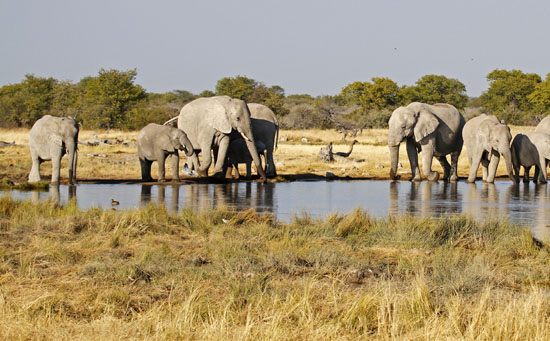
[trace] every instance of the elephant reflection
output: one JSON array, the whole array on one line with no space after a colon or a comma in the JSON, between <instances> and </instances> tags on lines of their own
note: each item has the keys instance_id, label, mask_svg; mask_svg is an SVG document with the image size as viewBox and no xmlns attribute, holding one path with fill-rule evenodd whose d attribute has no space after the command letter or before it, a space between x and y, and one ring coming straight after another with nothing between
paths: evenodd
<instances>
[{"instance_id":1,"label":"elephant reflection","mask_svg":"<svg viewBox=\"0 0 550 341\"><path fill-rule=\"evenodd\" d=\"M489 216L502 216L507 217L509 214L509 198L505 197L501 198L497 186L493 183L482 183L480 187L474 183L469 183L468 186L467 199L464 204L464 212L478 219L483 219Z\"/></svg>"},{"instance_id":2,"label":"elephant reflection","mask_svg":"<svg viewBox=\"0 0 550 341\"><path fill-rule=\"evenodd\" d=\"M532 204L534 207L521 208L521 204L520 207L519 218L523 220L530 221L534 220L530 225L533 236L538 239L546 242L550 242L550 199L547 193L547 184L532 184L534 185L525 184L520 190L520 186L509 186L507 193L507 197L511 203L522 203L523 205ZM533 218L533 213L535 214Z\"/></svg>"},{"instance_id":3,"label":"elephant reflection","mask_svg":"<svg viewBox=\"0 0 550 341\"><path fill-rule=\"evenodd\" d=\"M151 194L153 186L157 187L158 191L157 204L167 206L168 210L175 212L179 212L179 199L180 185L176 184L167 185L149 185L143 184L141 188L140 201L140 206L145 206L152 202L152 194ZM169 187L171 193L170 196L170 203L171 204L167 205L166 194L166 188Z\"/></svg>"},{"instance_id":4,"label":"elephant reflection","mask_svg":"<svg viewBox=\"0 0 550 341\"><path fill-rule=\"evenodd\" d=\"M448 213L460 213L460 208L457 187L457 182L448 183L418 182L401 183L391 182L390 187L389 214L393 214L404 213L414 215L426 216L433 215L439 216ZM400 185L405 185L404 193L407 194L401 198L399 196ZM404 207L399 207L401 205Z\"/></svg>"},{"instance_id":5,"label":"elephant reflection","mask_svg":"<svg viewBox=\"0 0 550 341\"><path fill-rule=\"evenodd\" d=\"M42 199L49 199L54 203L58 205L61 203L60 185L56 184L50 184L49 188L49 192L35 191L31 191L31 200L34 204L38 204ZM68 200L76 199L76 186L74 185L67 186L68 196L67 194Z\"/></svg>"},{"instance_id":6,"label":"elephant reflection","mask_svg":"<svg viewBox=\"0 0 550 341\"><path fill-rule=\"evenodd\" d=\"M200 184L196 185L187 185L186 197L185 199L188 207L198 209L224 207L229 207L238 210L244 210L253 207L257 210L273 212L273 208L274 184L249 183L236 182L234 183L207 185Z\"/></svg>"}]
</instances>

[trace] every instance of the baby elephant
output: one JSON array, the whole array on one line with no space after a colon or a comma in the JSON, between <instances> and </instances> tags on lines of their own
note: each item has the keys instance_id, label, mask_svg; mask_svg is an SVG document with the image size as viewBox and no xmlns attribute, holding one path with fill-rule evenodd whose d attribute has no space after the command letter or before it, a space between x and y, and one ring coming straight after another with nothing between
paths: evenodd
<instances>
[{"instance_id":1,"label":"baby elephant","mask_svg":"<svg viewBox=\"0 0 550 341\"><path fill-rule=\"evenodd\" d=\"M550 135L539 132L528 132L516 135L512 143L512 159L516 181L519 181L519 175L520 167L524 166L524 183L529 183L529 171L532 166L535 166L535 172L533 180L536 184L537 179L542 183L547 183L547 174L546 169L550 155Z\"/></svg>"},{"instance_id":2,"label":"baby elephant","mask_svg":"<svg viewBox=\"0 0 550 341\"><path fill-rule=\"evenodd\" d=\"M230 142L227 153L226 157L226 161L224 165L226 177L232 177L232 169L234 169L236 173L236 177L239 178L240 176L238 169L238 164L242 163L246 164L246 177L250 179L251 173L251 167L253 160L247 148L246 143L243 138L236 138ZM255 145L259 155L263 155L266 161L267 146L262 142L256 139ZM261 157L260 162L261 164Z\"/></svg>"},{"instance_id":3,"label":"baby elephant","mask_svg":"<svg viewBox=\"0 0 550 341\"><path fill-rule=\"evenodd\" d=\"M142 177L143 182L152 180L151 175L151 165L155 160L158 164L159 181L165 181L165 158L169 155L173 155L172 180L179 180L179 157L178 150L184 150L189 158L194 155L193 146L185 133L181 130L173 127L151 123L138 132L137 140L138 156L140 161Z\"/></svg>"}]
</instances>

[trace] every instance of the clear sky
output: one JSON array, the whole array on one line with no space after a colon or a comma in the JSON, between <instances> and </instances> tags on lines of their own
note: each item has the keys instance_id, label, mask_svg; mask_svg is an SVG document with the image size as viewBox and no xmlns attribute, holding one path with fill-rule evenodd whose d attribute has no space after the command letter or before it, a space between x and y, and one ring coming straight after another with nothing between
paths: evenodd
<instances>
[{"instance_id":1,"label":"clear sky","mask_svg":"<svg viewBox=\"0 0 550 341\"><path fill-rule=\"evenodd\" d=\"M389 77L401 85L411 85L425 74L439 74L458 79L464 83L470 96L478 96L487 88L486 75L495 68L515 69L537 73L544 78L550 71L550 1L518 0L371 0L308 1L302 0L213 0L209 1L77 0L0 0L0 85L20 82L27 73L64 80L78 81L85 76L96 75L101 68L124 70L138 68L137 82L153 93L182 89L197 93L206 89L213 90L218 79L229 76L244 75L270 85L281 85L287 94L304 93L315 95L339 93L344 86L354 81L367 81L374 77Z\"/></svg>"}]
</instances>

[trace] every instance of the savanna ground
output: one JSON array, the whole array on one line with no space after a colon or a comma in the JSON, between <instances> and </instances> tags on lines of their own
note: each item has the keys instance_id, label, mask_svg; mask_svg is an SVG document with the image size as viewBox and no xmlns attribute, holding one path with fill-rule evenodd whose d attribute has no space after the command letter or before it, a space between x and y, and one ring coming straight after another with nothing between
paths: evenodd
<instances>
[{"instance_id":1,"label":"savanna ground","mask_svg":"<svg viewBox=\"0 0 550 341\"><path fill-rule=\"evenodd\" d=\"M185 209L175 214L153 205L141 209L114 211L95 209L80 211L73 200L63 207L47 201L37 204L14 201L5 197L0 199L0 339L244 339L349 339L498 339L503 340L550 339L550 248L533 239L529 230L502 220L476 221L466 216L421 219L404 216L377 219L358 209L347 215L337 214L314 220L305 213L286 223L277 222L271 215L257 215L252 211L234 212L222 207L215 210L195 213ZM316 158L321 146L341 140L341 134L331 131L284 131L276 155L279 173L284 175L333 173L339 176L387 178L389 163L384 130L370 130L357 137L358 143L349 159L326 164ZM80 146L78 178L91 180L138 179L140 172L134 146L114 145ZM1 176L24 182L30 169L28 146L0 148ZM100 139L135 140L136 133L82 131L81 141L91 141L96 133ZM3 130L0 139L28 145L28 130ZM460 160L459 174L465 177L468 171L464 154ZM406 151L402 148L403 173L408 170ZM346 151L347 145L335 144L334 151ZM48 176L51 164L45 163L42 174Z\"/></svg>"},{"instance_id":2,"label":"savanna ground","mask_svg":"<svg viewBox=\"0 0 550 341\"><path fill-rule=\"evenodd\" d=\"M338 177L388 179L390 162L388 149L386 143L387 129L370 129L355 137L342 142L342 134L332 130L297 130L280 132L280 141L274 156L278 173L288 179L298 178L309 174L324 176L328 170ZM136 147L132 145L114 144L105 144L97 146L79 145L78 170L78 178L82 180L137 180L141 176ZM28 144L28 129L16 129L12 130L0 129L0 140L10 142L14 141L20 146L0 148L0 178L7 178L19 182L26 180L31 167L31 162ZM135 143L137 132L113 131L96 131L82 130L79 136L80 141L94 141L94 133L100 140L109 139ZM333 162L320 161L317 156L321 147L333 142L333 152L346 152L352 139L358 140L349 158L338 158ZM400 162L404 167L398 170L404 180L410 178L410 170L405 146L403 143L400 149ZM458 172L460 177L467 177L469 170L467 159L467 152L464 147L459 160ZM41 174L47 179L51 173L51 163L46 161L41 168ZM522 131L533 130L535 127L512 127L512 136ZM500 162L497 176L506 176L505 162ZM61 179L67 179L66 156L63 160ZM443 169L434 158L433 168L441 173ZM171 173L171 163L168 159L166 175L169 179ZM183 169L184 157L183 152L180 161L180 170ZM152 175L157 177L157 168L154 164ZM245 174L244 164L240 168L241 174ZM213 165L209 171L212 176ZM481 175L481 169L477 174Z\"/></svg>"},{"instance_id":3,"label":"savanna ground","mask_svg":"<svg viewBox=\"0 0 550 341\"><path fill-rule=\"evenodd\" d=\"M161 339L270 339L285 340L308 339L447 339L548 340L550 336L550 249L534 241L529 231L502 220L474 221L465 216L444 217L438 220L397 217L375 219L359 209L345 216L336 214L317 221L301 215L289 223L281 224L268 215L257 215L251 211L237 213L222 209L195 214L189 211L170 213L161 207L150 206L141 209L122 211L90 210L80 212L73 201L62 208L46 201L37 205L0 198L0 339Z\"/></svg>"}]
</instances>

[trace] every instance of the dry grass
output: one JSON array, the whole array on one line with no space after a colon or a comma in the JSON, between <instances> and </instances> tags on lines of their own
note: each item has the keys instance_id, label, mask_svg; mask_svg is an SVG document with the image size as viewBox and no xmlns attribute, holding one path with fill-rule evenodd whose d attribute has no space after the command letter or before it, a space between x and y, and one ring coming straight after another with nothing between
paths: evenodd
<instances>
[{"instance_id":1,"label":"dry grass","mask_svg":"<svg viewBox=\"0 0 550 341\"><path fill-rule=\"evenodd\" d=\"M324 176L328 170L338 176L385 178L389 178L389 154L386 144L387 130L383 129L366 130L355 138L359 141L350 157L330 163L323 162L316 157L320 148L332 141L334 144L333 151L348 151L348 142L342 142L342 135L334 130L313 130L281 131L279 147L275 152L275 161L280 175L292 175L309 173ZM119 179L139 179L141 173L135 147L116 144L114 145L88 146L80 145L79 150L78 175L80 179L98 180ZM27 178L31 163L28 147L28 129L9 130L1 129L0 140L13 141L24 146L0 148L0 178L5 177L18 181L23 181ZM101 139L121 139L128 142L135 141L138 132L108 131L91 131L85 130L80 133L80 141L92 141L95 133ZM405 147L400 148L400 162L404 167L400 171L404 179L408 179L410 171ZM464 177L468 176L467 152L464 148L459 161L459 176ZM47 179L51 173L51 163L44 163L41 174ZM506 176L505 162L500 162L497 176ZM521 131L531 130L535 127L512 127L513 136ZM441 165L434 159L434 169L442 172ZM62 178L66 178L66 168L62 168ZM170 162L167 162L167 175L170 175ZM156 166L153 166L153 177L157 176ZM184 159L182 155L180 169L183 165ZM302 138L307 138L309 142L302 142ZM245 173L244 165L240 172ZM67 165L65 157L63 166Z\"/></svg>"},{"instance_id":2,"label":"dry grass","mask_svg":"<svg viewBox=\"0 0 550 341\"><path fill-rule=\"evenodd\" d=\"M81 339L276 339L285 340L308 339L498 339L503 340L550 339L550 286L549 248L534 243L528 230L496 220L480 223L463 216L435 220L398 217L376 220L360 209L346 216L333 215L321 220L298 217L290 224L279 224L270 216L257 215L251 212L235 213L223 209L197 214L186 211L173 215L160 206L120 212L99 210L79 211L73 202L61 208L46 202L36 206L2 198L0 205L0 339L76 340Z\"/></svg>"}]
</instances>

